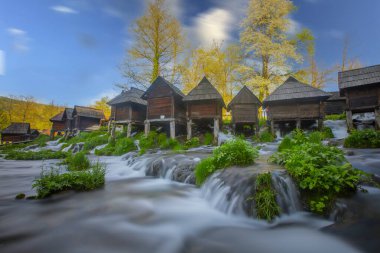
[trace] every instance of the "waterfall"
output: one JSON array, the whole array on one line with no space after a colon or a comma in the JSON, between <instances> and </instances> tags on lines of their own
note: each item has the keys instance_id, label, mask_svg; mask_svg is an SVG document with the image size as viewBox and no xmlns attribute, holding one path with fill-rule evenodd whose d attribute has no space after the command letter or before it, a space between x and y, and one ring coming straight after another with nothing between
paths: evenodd
<instances>
[{"instance_id":1,"label":"waterfall","mask_svg":"<svg viewBox=\"0 0 380 253\"><path fill-rule=\"evenodd\" d=\"M347 129L347 125L345 120L327 120L323 122L325 126L331 128L335 138L338 139L343 139L347 137L348 136Z\"/></svg>"},{"instance_id":2,"label":"waterfall","mask_svg":"<svg viewBox=\"0 0 380 253\"><path fill-rule=\"evenodd\" d=\"M256 211L254 206L254 202L251 198L255 193L255 184L256 176L260 174L249 169L239 168L233 168L231 169L227 169L221 172L213 174L206 182L201 189L202 196L209 202L211 206L225 213L230 214L256 217ZM272 184L277 196L276 200L281 210L281 214L291 214L302 210L301 204L300 204L298 191L294 183L288 174L284 171L272 171Z\"/></svg>"}]
</instances>

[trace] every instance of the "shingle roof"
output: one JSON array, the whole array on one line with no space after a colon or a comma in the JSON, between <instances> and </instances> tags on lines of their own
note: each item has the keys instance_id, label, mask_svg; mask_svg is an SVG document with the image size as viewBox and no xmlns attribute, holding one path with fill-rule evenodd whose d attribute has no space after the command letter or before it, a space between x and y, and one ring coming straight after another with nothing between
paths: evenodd
<instances>
[{"instance_id":1,"label":"shingle roof","mask_svg":"<svg viewBox=\"0 0 380 253\"><path fill-rule=\"evenodd\" d=\"M130 90L126 91L122 91L119 95L112 99L106 104L110 105L114 105L122 103L126 103L129 102L143 105L147 105L147 101L141 98L144 93L145 92L141 90L133 87Z\"/></svg>"},{"instance_id":2,"label":"shingle roof","mask_svg":"<svg viewBox=\"0 0 380 253\"><path fill-rule=\"evenodd\" d=\"M175 85L172 84L168 81L162 77L160 76L158 76L154 82L153 80L153 82L147 90L142 96L143 99L146 98L147 94L151 91L152 87L156 86L157 85L168 85L175 93L181 97L182 97L186 96L182 93L182 91L178 89Z\"/></svg>"},{"instance_id":3,"label":"shingle roof","mask_svg":"<svg viewBox=\"0 0 380 253\"><path fill-rule=\"evenodd\" d=\"M263 102L264 106L268 103L276 101L297 100L308 99L315 98L326 99L332 95L319 89L311 86L307 84L302 83L293 77L289 77L286 81L271 93Z\"/></svg>"},{"instance_id":4,"label":"shingle roof","mask_svg":"<svg viewBox=\"0 0 380 253\"><path fill-rule=\"evenodd\" d=\"M61 112L57 114L51 118L50 117L50 121L53 121L51 122L56 121L63 121L63 119L64 111Z\"/></svg>"},{"instance_id":5,"label":"shingle roof","mask_svg":"<svg viewBox=\"0 0 380 253\"><path fill-rule=\"evenodd\" d=\"M30 124L28 123L20 123L12 122L11 125L10 125L2 131L2 134L29 134L30 132Z\"/></svg>"},{"instance_id":6,"label":"shingle roof","mask_svg":"<svg viewBox=\"0 0 380 253\"><path fill-rule=\"evenodd\" d=\"M105 117L103 111L98 109L87 107L80 106L76 106L75 105L73 114L83 117L88 117L93 118L104 119Z\"/></svg>"},{"instance_id":7,"label":"shingle roof","mask_svg":"<svg viewBox=\"0 0 380 253\"><path fill-rule=\"evenodd\" d=\"M243 86L243 87L238 93L231 101L228 106L227 109L230 110L231 106L235 104L256 104L260 106L261 106L261 102L260 101L247 86Z\"/></svg>"},{"instance_id":8,"label":"shingle roof","mask_svg":"<svg viewBox=\"0 0 380 253\"><path fill-rule=\"evenodd\" d=\"M74 109L72 108L65 108L64 115L66 118L66 119L71 120L73 119L73 113Z\"/></svg>"},{"instance_id":9,"label":"shingle roof","mask_svg":"<svg viewBox=\"0 0 380 253\"><path fill-rule=\"evenodd\" d=\"M337 91L335 92L329 92L331 95L329 99L326 100L329 101L338 101L347 99L345 97L341 97L339 92Z\"/></svg>"},{"instance_id":10,"label":"shingle roof","mask_svg":"<svg viewBox=\"0 0 380 253\"><path fill-rule=\"evenodd\" d=\"M206 77L203 77L203 78L198 85L189 92L183 99L183 101L189 101L210 100L220 100L220 101L225 107L223 99L219 92L216 89L209 81Z\"/></svg>"},{"instance_id":11,"label":"shingle roof","mask_svg":"<svg viewBox=\"0 0 380 253\"><path fill-rule=\"evenodd\" d=\"M374 65L376 66L372 66L358 69L341 72L338 73L338 78L339 88L340 90L348 88L366 85L373 84L380 84L380 65Z\"/></svg>"}]
</instances>

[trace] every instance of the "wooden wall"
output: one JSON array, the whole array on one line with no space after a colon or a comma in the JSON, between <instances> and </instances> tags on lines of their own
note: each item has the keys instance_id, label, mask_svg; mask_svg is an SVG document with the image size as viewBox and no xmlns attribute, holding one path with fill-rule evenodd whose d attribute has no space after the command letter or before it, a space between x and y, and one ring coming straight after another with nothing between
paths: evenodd
<instances>
[{"instance_id":1,"label":"wooden wall","mask_svg":"<svg viewBox=\"0 0 380 253\"><path fill-rule=\"evenodd\" d=\"M212 118L219 117L221 118L222 113L222 109L219 105L217 101L199 101L195 102L189 102L187 108L187 113L188 117L193 119L208 118Z\"/></svg>"},{"instance_id":2,"label":"wooden wall","mask_svg":"<svg viewBox=\"0 0 380 253\"><path fill-rule=\"evenodd\" d=\"M65 124L65 128L68 129L72 130L74 127L74 121L75 120L71 119L72 120L66 119Z\"/></svg>"},{"instance_id":3,"label":"wooden wall","mask_svg":"<svg viewBox=\"0 0 380 253\"><path fill-rule=\"evenodd\" d=\"M115 106L113 106L114 108L114 117L115 121L118 121L131 120L130 109L130 104L124 103L123 104L119 104Z\"/></svg>"},{"instance_id":4,"label":"wooden wall","mask_svg":"<svg viewBox=\"0 0 380 253\"><path fill-rule=\"evenodd\" d=\"M258 121L258 109L257 105L253 104L234 104L231 109L232 119L232 123L236 124L237 123L257 123Z\"/></svg>"},{"instance_id":5,"label":"wooden wall","mask_svg":"<svg viewBox=\"0 0 380 253\"><path fill-rule=\"evenodd\" d=\"M137 104L133 104L132 107L132 120L136 122L144 122L144 121L146 118L146 106L141 105Z\"/></svg>"},{"instance_id":6,"label":"wooden wall","mask_svg":"<svg viewBox=\"0 0 380 253\"><path fill-rule=\"evenodd\" d=\"M10 142L14 143L15 142L19 142L26 141L30 139L30 137L29 135L25 135L9 134L3 134L2 133L1 138L2 143Z\"/></svg>"},{"instance_id":7,"label":"wooden wall","mask_svg":"<svg viewBox=\"0 0 380 253\"><path fill-rule=\"evenodd\" d=\"M87 117L80 117L76 116L75 119L75 128L79 130L86 130L95 129L99 127L100 127L100 119L93 118Z\"/></svg>"},{"instance_id":8,"label":"wooden wall","mask_svg":"<svg viewBox=\"0 0 380 253\"><path fill-rule=\"evenodd\" d=\"M54 121L52 124L52 130L55 131L63 131L67 128L66 127L65 121Z\"/></svg>"},{"instance_id":9,"label":"wooden wall","mask_svg":"<svg viewBox=\"0 0 380 253\"><path fill-rule=\"evenodd\" d=\"M148 98L147 103L148 101L147 118L150 119L160 119L162 114L165 118L171 118L175 116L173 115L172 114L172 107L174 107L174 105L172 105L172 97L160 97L158 98Z\"/></svg>"},{"instance_id":10,"label":"wooden wall","mask_svg":"<svg viewBox=\"0 0 380 253\"><path fill-rule=\"evenodd\" d=\"M325 114L327 115L336 114L340 114L344 113L346 108L346 104L345 100L336 100L334 101L326 101L325 104Z\"/></svg>"},{"instance_id":11,"label":"wooden wall","mask_svg":"<svg viewBox=\"0 0 380 253\"><path fill-rule=\"evenodd\" d=\"M347 108L350 110L356 112L365 111L368 109L372 109L375 107L380 105L380 86L363 86L361 87L356 87L345 90L346 102Z\"/></svg>"},{"instance_id":12,"label":"wooden wall","mask_svg":"<svg viewBox=\"0 0 380 253\"><path fill-rule=\"evenodd\" d=\"M270 120L282 120L305 119L316 119L324 117L324 108L323 103L317 102L298 102L294 103L274 104L267 106L267 115Z\"/></svg>"}]
</instances>

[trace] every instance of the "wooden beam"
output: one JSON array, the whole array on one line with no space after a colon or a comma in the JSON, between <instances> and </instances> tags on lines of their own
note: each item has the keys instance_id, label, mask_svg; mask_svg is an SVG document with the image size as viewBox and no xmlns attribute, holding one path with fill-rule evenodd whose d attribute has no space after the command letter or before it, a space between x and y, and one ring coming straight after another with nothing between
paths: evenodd
<instances>
[{"instance_id":1,"label":"wooden beam","mask_svg":"<svg viewBox=\"0 0 380 253\"><path fill-rule=\"evenodd\" d=\"M149 120L145 120L144 125L144 131L145 137L147 137L150 131L150 121Z\"/></svg>"},{"instance_id":2,"label":"wooden beam","mask_svg":"<svg viewBox=\"0 0 380 253\"><path fill-rule=\"evenodd\" d=\"M129 124L128 122L127 129L127 137L129 138L131 135L132 125L131 121Z\"/></svg>"},{"instance_id":3,"label":"wooden beam","mask_svg":"<svg viewBox=\"0 0 380 253\"><path fill-rule=\"evenodd\" d=\"M192 121L190 118L187 122L187 140L190 140L192 137Z\"/></svg>"},{"instance_id":4,"label":"wooden beam","mask_svg":"<svg viewBox=\"0 0 380 253\"><path fill-rule=\"evenodd\" d=\"M354 129L352 117L352 112L351 110L347 110L346 113L346 119L348 132L352 131Z\"/></svg>"},{"instance_id":5,"label":"wooden beam","mask_svg":"<svg viewBox=\"0 0 380 253\"><path fill-rule=\"evenodd\" d=\"M297 119L296 120L296 127L297 129L301 129L301 119L299 118Z\"/></svg>"},{"instance_id":6,"label":"wooden beam","mask_svg":"<svg viewBox=\"0 0 380 253\"><path fill-rule=\"evenodd\" d=\"M219 120L218 118L214 118L214 140L216 141L218 140L219 130Z\"/></svg>"},{"instance_id":7,"label":"wooden beam","mask_svg":"<svg viewBox=\"0 0 380 253\"><path fill-rule=\"evenodd\" d=\"M271 131L272 135L275 135L274 120L271 120Z\"/></svg>"},{"instance_id":8,"label":"wooden beam","mask_svg":"<svg viewBox=\"0 0 380 253\"><path fill-rule=\"evenodd\" d=\"M171 120L173 121L170 121L170 137L171 139L175 139L176 136L175 131L175 120Z\"/></svg>"},{"instance_id":9,"label":"wooden beam","mask_svg":"<svg viewBox=\"0 0 380 253\"><path fill-rule=\"evenodd\" d=\"M375 121L376 129L379 130L380 130L380 107L377 107L375 110Z\"/></svg>"}]
</instances>

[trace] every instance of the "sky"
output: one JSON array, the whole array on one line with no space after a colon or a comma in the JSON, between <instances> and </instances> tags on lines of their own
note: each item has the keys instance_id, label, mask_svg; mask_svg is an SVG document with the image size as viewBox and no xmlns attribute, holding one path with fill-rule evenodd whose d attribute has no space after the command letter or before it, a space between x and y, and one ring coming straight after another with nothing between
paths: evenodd
<instances>
[{"instance_id":1,"label":"sky","mask_svg":"<svg viewBox=\"0 0 380 253\"><path fill-rule=\"evenodd\" d=\"M78 105L88 105L104 96L113 96L121 91L114 84L123 84L127 81L122 77L120 69L125 53L133 41L131 26L136 19L142 15L148 0L0 0L0 96L17 95L33 96L40 102L48 103L52 101L57 104L69 106ZM298 9L291 16L291 25L289 33L296 33L305 27L311 29L316 39L316 57L320 67L328 67L340 63L344 38L348 36L350 43L349 57L359 59L364 66L380 64L380 0L293 0ZM193 47L208 46L212 41L239 42L240 22L244 17L248 0L167 0L171 13L179 19L183 26L185 33ZM332 82L326 86L325 90L337 90L337 84Z\"/></svg>"}]
</instances>

